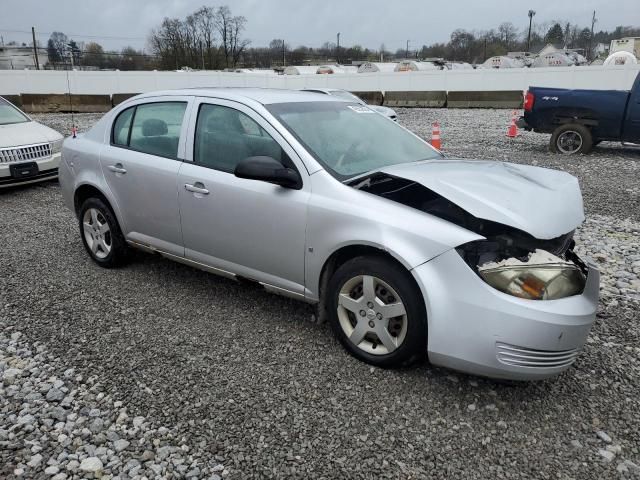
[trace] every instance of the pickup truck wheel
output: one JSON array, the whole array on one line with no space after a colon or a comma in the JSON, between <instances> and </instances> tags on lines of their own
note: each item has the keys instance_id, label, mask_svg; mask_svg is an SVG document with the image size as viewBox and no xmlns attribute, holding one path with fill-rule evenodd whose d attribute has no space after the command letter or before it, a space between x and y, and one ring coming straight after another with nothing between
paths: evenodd
<instances>
[{"instance_id":1,"label":"pickup truck wheel","mask_svg":"<svg viewBox=\"0 0 640 480\"><path fill-rule=\"evenodd\" d=\"M558 127L552 134L550 142L550 150L555 153L559 153L568 155L573 154L585 154L592 150L593 140L590 130L582 124L566 124Z\"/></svg>"}]
</instances>

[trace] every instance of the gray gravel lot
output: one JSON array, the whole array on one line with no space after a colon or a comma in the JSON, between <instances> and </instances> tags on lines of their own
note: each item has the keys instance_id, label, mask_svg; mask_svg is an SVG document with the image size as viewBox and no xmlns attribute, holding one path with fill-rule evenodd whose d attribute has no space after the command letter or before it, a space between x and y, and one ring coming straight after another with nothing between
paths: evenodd
<instances>
[{"instance_id":1,"label":"gray gravel lot","mask_svg":"<svg viewBox=\"0 0 640 480\"><path fill-rule=\"evenodd\" d=\"M311 307L139 252L130 266L107 272L92 263L83 250L73 215L63 208L58 185L51 183L0 193L0 377L0 477L77 478L94 474L78 470L82 459L103 455L103 478L193 474L193 478L404 478L640 478L640 330L638 310L640 259L639 150L612 145L599 146L592 155L568 159L547 154L547 136L527 133L509 142L505 137L510 111L400 109L400 122L429 137L432 120L441 121L445 152L452 156L504 159L565 169L580 178L589 219L577 235L581 251L593 257L604 271L603 299L596 323L582 356L570 370L554 380L524 384L504 384L434 368L425 363L401 371L378 370L349 357L332 337L327 326L313 323ZM103 427L85 432L68 415L59 429L73 439L68 445L52 435L47 420L57 407L90 419L91 409L100 409ZM64 380L63 400L27 397L31 391L56 383L54 378ZM145 429L120 432L117 418L124 409L130 418L144 417ZM43 115L36 118L67 133L68 115ZM157 474L157 448L166 445L178 448ZM108 434L113 425L130 444L118 453ZM77 115L81 131L100 116ZM56 475L44 471L52 465L59 465ZM76 454L76 471L67 467ZM24 417L30 415L33 421L26 428Z\"/></svg>"}]
</instances>

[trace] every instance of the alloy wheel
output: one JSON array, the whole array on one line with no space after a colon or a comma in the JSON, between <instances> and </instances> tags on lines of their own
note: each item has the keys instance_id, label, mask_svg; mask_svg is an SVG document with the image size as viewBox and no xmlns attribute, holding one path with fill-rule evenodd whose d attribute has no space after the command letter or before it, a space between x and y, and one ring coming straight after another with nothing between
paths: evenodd
<instances>
[{"instance_id":1,"label":"alloy wheel","mask_svg":"<svg viewBox=\"0 0 640 480\"><path fill-rule=\"evenodd\" d=\"M560 152L566 154L572 154L578 152L581 148L583 144L583 140L581 135L577 132L572 130L567 130L559 135L556 141L557 147Z\"/></svg>"},{"instance_id":2,"label":"alloy wheel","mask_svg":"<svg viewBox=\"0 0 640 480\"><path fill-rule=\"evenodd\" d=\"M85 211L83 218L83 231L85 240L91 252L96 258L103 259L107 257L111 251L112 245L112 237L108 222L102 213L97 208L90 208Z\"/></svg>"},{"instance_id":3,"label":"alloy wheel","mask_svg":"<svg viewBox=\"0 0 640 480\"><path fill-rule=\"evenodd\" d=\"M399 294L389 285L381 279L371 275L359 275L345 282L339 293L337 312L340 326L351 343L367 353L375 355L385 355L391 353L401 346L406 337L408 323L406 309Z\"/></svg>"}]
</instances>

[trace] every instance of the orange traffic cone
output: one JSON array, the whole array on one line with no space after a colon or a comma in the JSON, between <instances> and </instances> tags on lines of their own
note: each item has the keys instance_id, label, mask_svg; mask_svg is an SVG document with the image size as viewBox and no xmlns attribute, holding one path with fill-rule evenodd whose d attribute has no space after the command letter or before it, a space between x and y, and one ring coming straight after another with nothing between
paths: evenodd
<instances>
[{"instance_id":1,"label":"orange traffic cone","mask_svg":"<svg viewBox=\"0 0 640 480\"><path fill-rule=\"evenodd\" d=\"M507 132L506 136L510 138L514 138L518 136L518 129L516 124L516 120L517 112L513 110L512 118L509 126Z\"/></svg>"},{"instance_id":2,"label":"orange traffic cone","mask_svg":"<svg viewBox=\"0 0 640 480\"><path fill-rule=\"evenodd\" d=\"M432 134L431 145L435 148L439 150L441 149L440 127L439 123L437 121L433 123L432 128Z\"/></svg>"},{"instance_id":3,"label":"orange traffic cone","mask_svg":"<svg viewBox=\"0 0 640 480\"><path fill-rule=\"evenodd\" d=\"M72 138L76 138L77 136L77 127L73 126L72 129Z\"/></svg>"}]
</instances>

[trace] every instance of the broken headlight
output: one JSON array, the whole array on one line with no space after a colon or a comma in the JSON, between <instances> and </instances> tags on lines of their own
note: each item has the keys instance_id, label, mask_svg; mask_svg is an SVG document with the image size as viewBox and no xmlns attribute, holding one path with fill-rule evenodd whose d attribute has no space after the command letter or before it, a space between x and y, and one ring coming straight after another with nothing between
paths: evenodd
<instances>
[{"instance_id":1,"label":"broken headlight","mask_svg":"<svg viewBox=\"0 0 640 480\"><path fill-rule=\"evenodd\" d=\"M582 293L586 283L587 267L573 252L573 245L569 236L562 236L555 242L545 241L538 247L522 242L514 242L504 238L495 237L490 241L485 240L468 243L457 248L458 252L469 266L488 284L501 292L521 298L535 300L550 300L563 298Z\"/></svg>"},{"instance_id":2,"label":"broken headlight","mask_svg":"<svg viewBox=\"0 0 640 480\"><path fill-rule=\"evenodd\" d=\"M579 294L583 291L586 279L583 273L577 266L563 262L554 264L553 263L533 265L512 265L498 266L491 268L480 268L478 272L481 278L494 288L505 293L521 298L535 300L550 300L563 298Z\"/></svg>"}]
</instances>

